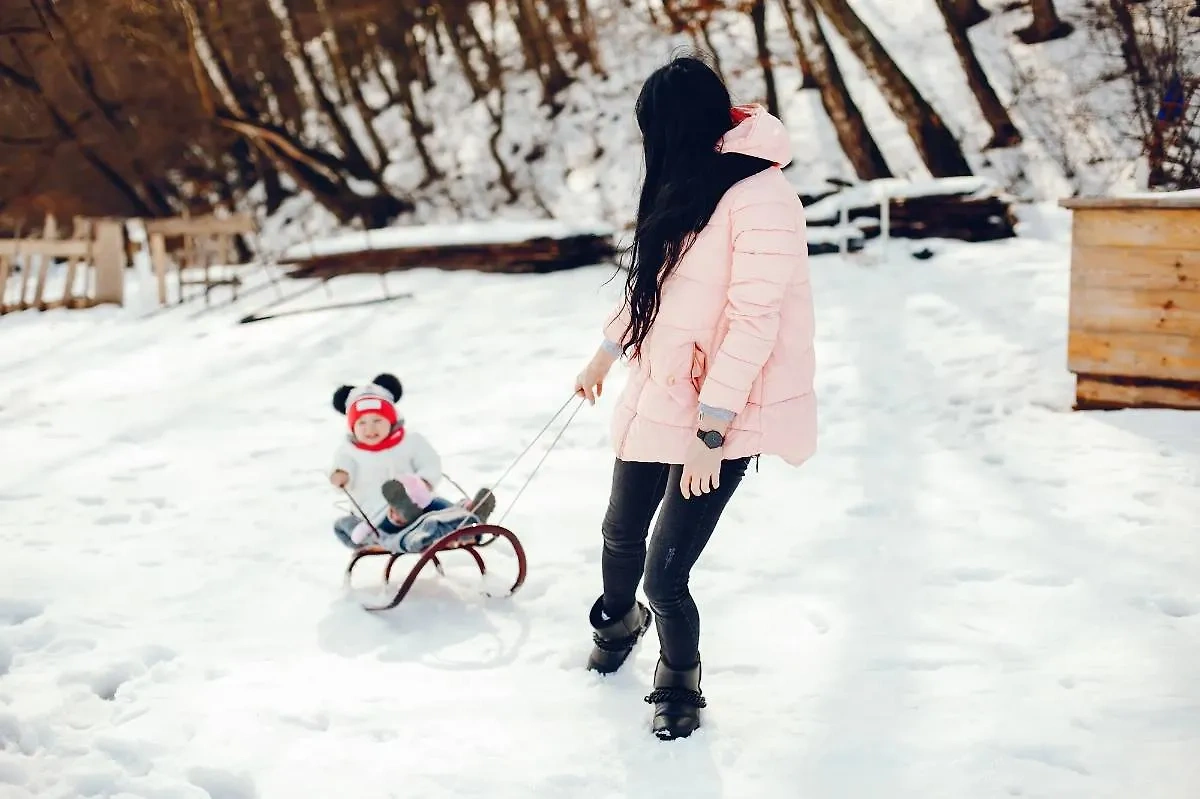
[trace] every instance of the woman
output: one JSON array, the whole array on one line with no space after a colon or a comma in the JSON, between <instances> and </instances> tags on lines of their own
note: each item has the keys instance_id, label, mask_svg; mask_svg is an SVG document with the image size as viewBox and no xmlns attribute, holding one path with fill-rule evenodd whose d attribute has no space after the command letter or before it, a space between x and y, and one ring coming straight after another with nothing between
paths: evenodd
<instances>
[{"instance_id":1,"label":"woman","mask_svg":"<svg viewBox=\"0 0 1200 799\"><path fill-rule=\"evenodd\" d=\"M652 731L663 740L689 736L699 725L698 711L707 704L700 690L699 615L688 589L689 575L753 457L771 453L796 466L815 451L816 423L812 308L803 207L780 169L791 161L789 138L781 122L757 106L734 107L720 78L700 60L684 56L650 75L637 99L636 114L643 139L645 169L624 298L605 326L605 340L575 382L576 392L594 404L614 360L629 355L632 372L613 416L611 431L616 456L609 502L603 524L602 593L590 611L594 643L588 667L604 674L618 670L654 617L661 650L648 703L656 705ZM644 573L649 610L634 597ZM656 508L659 516L647 549L646 538Z\"/></svg>"}]
</instances>

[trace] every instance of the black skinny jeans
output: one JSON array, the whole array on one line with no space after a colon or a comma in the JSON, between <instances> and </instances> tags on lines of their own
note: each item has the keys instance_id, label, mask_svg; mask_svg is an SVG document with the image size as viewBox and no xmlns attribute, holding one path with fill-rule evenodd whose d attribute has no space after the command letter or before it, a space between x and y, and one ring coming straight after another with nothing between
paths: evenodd
<instances>
[{"instance_id":1,"label":"black skinny jeans","mask_svg":"<svg viewBox=\"0 0 1200 799\"><path fill-rule=\"evenodd\" d=\"M644 589L655 619L662 657L671 668L688 669L699 662L699 614L688 585L691 570L709 540L724 509L745 474L750 457L723 461L717 490L686 499L678 489L683 467L658 463L615 461L609 504L602 527L604 541L602 565L604 609L611 618L620 618L634 605L637 585L644 575ZM652 517L662 503L655 530L647 548L647 538Z\"/></svg>"}]
</instances>

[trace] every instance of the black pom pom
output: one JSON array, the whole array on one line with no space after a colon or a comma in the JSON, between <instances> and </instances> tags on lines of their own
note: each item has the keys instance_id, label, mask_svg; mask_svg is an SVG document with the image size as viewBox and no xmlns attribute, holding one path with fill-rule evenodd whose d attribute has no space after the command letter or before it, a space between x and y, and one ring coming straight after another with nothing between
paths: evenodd
<instances>
[{"instance_id":1,"label":"black pom pom","mask_svg":"<svg viewBox=\"0 0 1200 799\"><path fill-rule=\"evenodd\" d=\"M401 382L393 375L389 373L382 373L373 378L372 383L383 388L392 394L394 403L400 400L403 391Z\"/></svg>"},{"instance_id":2,"label":"black pom pom","mask_svg":"<svg viewBox=\"0 0 1200 799\"><path fill-rule=\"evenodd\" d=\"M336 390L333 395L333 407L340 413L344 415L346 412L346 402L349 395L354 387L347 385L343 385Z\"/></svg>"}]
</instances>

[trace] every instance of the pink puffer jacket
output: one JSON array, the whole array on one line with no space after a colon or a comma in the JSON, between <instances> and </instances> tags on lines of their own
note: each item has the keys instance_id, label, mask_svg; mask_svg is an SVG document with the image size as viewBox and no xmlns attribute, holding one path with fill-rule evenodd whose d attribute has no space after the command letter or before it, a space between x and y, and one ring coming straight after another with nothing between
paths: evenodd
<instances>
[{"instance_id":1,"label":"pink puffer jacket","mask_svg":"<svg viewBox=\"0 0 1200 799\"><path fill-rule=\"evenodd\" d=\"M791 162L791 146L784 125L758 105L738 108L744 119L723 138L720 149L763 158L777 165L735 184L720 201L712 217L663 288L660 310L619 400L610 426L614 449L620 459L681 464L696 432L700 404L736 413L726 438L725 458L772 454L798 466L815 453L817 422L814 388L814 313L808 267L805 215L797 194L779 168ZM621 303L604 328L607 340L620 343L629 318Z\"/></svg>"}]
</instances>

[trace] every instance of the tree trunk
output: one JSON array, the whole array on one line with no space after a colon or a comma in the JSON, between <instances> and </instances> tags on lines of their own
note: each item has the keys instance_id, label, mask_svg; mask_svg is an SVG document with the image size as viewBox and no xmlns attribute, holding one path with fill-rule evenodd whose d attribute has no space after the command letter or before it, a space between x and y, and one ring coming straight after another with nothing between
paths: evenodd
<instances>
[{"instance_id":1,"label":"tree trunk","mask_svg":"<svg viewBox=\"0 0 1200 799\"><path fill-rule=\"evenodd\" d=\"M1017 31L1018 39L1027 44L1040 43L1066 37L1073 32L1073 26L1061 20L1058 14L1053 0L1030 0L1030 5L1033 16L1033 23L1028 27Z\"/></svg>"},{"instance_id":2,"label":"tree trunk","mask_svg":"<svg viewBox=\"0 0 1200 799\"><path fill-rule=\"evenodd\" d=\"M323 85L311 56L301 43L290 6L283 0L272 0L269 4L278 21L288 57L299 83L314 105L314 110L320 111L328 121L341 150L346 168L353 177L375 184L381 191L385 191L381 174L383 164L373 165L362 150L334 101L330 98Z\"/></svg>"},{"instance_id":3,"label":"tree trunk","mask_svg":"<svg viewBox=\"0 0 1200 799\"><path fill-rule=\"evenodd\" d=\"M359 116L368 138L376 154L377 169L381 174L389 164L388 151L373 124L375 115L366 102L361 90L360 82L352 77L343 55L344 45L335 21L329 11L326 0L315 0L315 6L327 35L322 38L343 102L353 104Z\"/></svg>"},{"instance_id":4,"label":"tree trunk","mask_svg":"<svg viewBox=\"0 0 1200 799\"><path fill-rule=\"evenodd\" d=\"M537 73L542 81L544 93L543 102L552 105L555 97L572 81L558 59L553 43L533 1L534 0L515 0L516 7L511 16L523 44L527 62Z\"/></svg>"},{"instance_id":5,"label":"tree trunk","mask_svg":"<svg viewBox=\"0 0 1200 799\"><path fill-rule=\"evenodd\" d=\"M953 12L956 20L966 29L984 21L991 16L991 12L984 8L978 0L952 0Z\"/></svg>"},{"instance_id":6,"label":"tree trunk","mask_svg":"<svg viewBox=\"0 0 1200 799\"><path fill-rule=\"evenodd\" d=\"M793 16L789 0L785 0L784 8L790 29L808 57L814 79L820 91L821 100L843 150L860 180L871 180L893 176L881 150L866 124L860 110L850 95L839 67L822 29L812 0L797 0L799 8L799 19Z\"/></svg>"},{"instance_id":7,"label":"tree trunk","mask_svg":"<svg viewBox=\"0 0 1200 799\"><path fill-rule=\"evenodd\" d=\"M80 136L75 127L49 96L32 71L25 75L0 62L0 78L4 78L18 88L26 91L40 102L59 136L63 141L72 143L87 162L128 202L133 213L142 216L152 217L169 213L170 208L154 207L152 198L145 197L135 184L131 183ZM21 48L14 39L11 45L28 70L31 65Z\"/></svg>"},{"instance_id":8,"label":"tree trunk","mask_svg":"<svg viewBox=\"0 0 1200 799\"><path fill-rule=\"evenodd\" d=\"M767 110L773 116L780 116L779 104L767 35L766 16L766 5L765 0L755 0L750 8L750 14L754 28L759 65L763 72Z\"/></svg>"},{"instance_id":9,"label":"tree trunk","mask_svg":"<svg viewBox=\"0 0 1200 799\"><path fill-rule=\"evenodd\" d=\"M607 77L607 73L600 59L597 44L598 40L594 22L589 7L589 0L575 0L575 5L580 24L582 34L590 44L590 48L592 55L592 66L600 77Z\"/></svg>"},{"instance_id":10,"label":"tree trunk","mask_svg":"<svg viewBox=\"0 0 1200 799\"><path fill-rule=\"evenodd\" d=\"M962 66L969 85L979 104L982 112L992 130L992 137L986 147L1010 147L1020 143L1022 139L1007 110L996 93L970 42L965 25L956 14L951 0L935 0Z\"/></svg>"},{"instance_id":11,"label":"tree trunk","mask_svg":"<svg viewBox=\"0 0 1200 799\"><path fill-rule=\"evenodd\" d=\"M871 31L845 0L815 0L879 84L882 94L895 114L903 121L924 163L934 177L966 176L973 174L960 145L948 129L940 116L898 66Z\"/></svg>"},{"instance_id":12,"label":"tree trunk","mask_svg":"<svg viewBox=\"0 0 1200 799\"><path fill-rule=\"evenodd\" d=\"M819 88L819 84L814 77L810 54L807 50L795 22L791 0L779 0L789 34L794 44L797 60L802 75L800 91Z\"/></svg>"},{"instance_id":13,"label":"tree trunk","mask_svg":"<svg viewBox=\"0 0 1200 799\"><path fill-rule=\"evenodd\" d=\"M576 67L586 64L595 66L597 62L596 56L593 46L593 42L589 41L581 26L577 26L564 0L545 0L550 10L551 15L556 22L560 30L576 57Z\"/></svg>"},{"instance_id":14,"label":"tree trunk","mask_svg":"<svg viewBox=\"0 0 1200 799\"><path fill-rule=\"evenodd\" d=\"M718 49L715 45L711 37L711 32L709 26L709 20L705 19L700 24L700 33L706 45L707 50L712 60L712 67L724 83L726 80L722 62L720 58Z\"/></svg>"}]
</instances>

